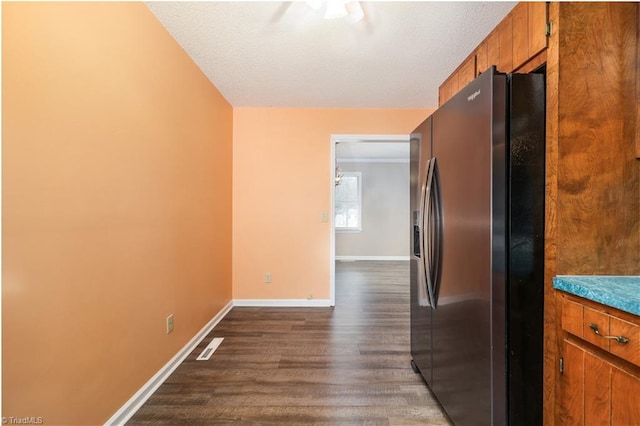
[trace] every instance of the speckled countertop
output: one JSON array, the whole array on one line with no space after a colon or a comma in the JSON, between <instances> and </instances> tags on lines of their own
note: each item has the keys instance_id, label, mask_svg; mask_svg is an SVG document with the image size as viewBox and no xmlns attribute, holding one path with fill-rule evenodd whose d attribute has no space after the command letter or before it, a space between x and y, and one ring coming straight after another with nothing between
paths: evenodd
<instances>
[{"instance_id":1,"label":"speckled countertop","mask_svg":"<svg viewBox=\"0 0 640 426\"><path fill-rule=\"evenodd\" d=\"M640 276L556 276L553 280L554 288L627 312L640 316Z\"/></svg>"}]
</instances>

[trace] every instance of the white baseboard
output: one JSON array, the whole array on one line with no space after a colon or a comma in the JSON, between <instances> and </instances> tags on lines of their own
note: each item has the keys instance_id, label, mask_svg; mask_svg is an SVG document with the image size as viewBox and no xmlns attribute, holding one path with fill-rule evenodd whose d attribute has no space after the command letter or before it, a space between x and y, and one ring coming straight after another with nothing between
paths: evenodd
<instances>
[{"instance_id":1,"label":"white baseboard","mask_svg":"<svg viewBox=\"0 0 640 426\"><path fill-rule=\"evenodd\" d=\"M410 260L410 256L335 256L335 260L340 261L359 261L357 260L364 261L406 261Z\"/></svg>"},{"instance_id":2,"label":"white baseboard","mask_svg":"<svg viewBox=\"0 0 640 426\"><path fill-rule=\"evenodd\" d=\"M328 307L332 306L330 299L233 299L233 307Z\"/></svg>"},{"instance_id":3,"label":"white baseboard","mask_svg":"<svg viewBox=\"0 0 640 426\"><path fill-rule=\"evenodd\" d=\"M233 306L233 302L229 302L226 306L211 319L185 346L123 405L105 424L111 426L124 425L169 376L210 332L226 315L230 311Z\"/></svg>"}]
</instances>

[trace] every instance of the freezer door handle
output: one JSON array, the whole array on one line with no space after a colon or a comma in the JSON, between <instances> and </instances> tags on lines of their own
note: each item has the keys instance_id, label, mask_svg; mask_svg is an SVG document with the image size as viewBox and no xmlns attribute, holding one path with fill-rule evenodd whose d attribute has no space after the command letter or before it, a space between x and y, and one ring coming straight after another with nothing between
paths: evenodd
<instances>
[{"instance_id":1,"label":"freezer door handle","mask_svg":"<svg viewBox=\"0 0 640 426\"><path fill-rule=\"evenodd\" d=\"M418 228L420 251L420 260L421 272L419 275L420 278L424 277L424 279L420 279L419 285L420 287L419 294L420 306L432 306L432 301L429 286L429 278L427 267L427 245L425 239L427 238L425 225L425 212L428 205L425 204L427 196L429 177L427 176L422 186L420 202ZM427 175L429 172L429 162L427 168Z\"/></svg>"},{"instance_id":2,"label":"freezer door handle","mask_svg":"<svg viewBox=\"0 0 640 426\"><path fill-rule=\"evenodd\" d=\"M440 178L436 158L434 157L432 170L432 192L433 202L432 207L434 216L433 223L429 225L431 232L431 248L430 265L432 288L432 298L433 308L437 307L442 271L444 231L443 222L444 221Z\"/></svg>"},{"instance_id":3,"label":"freezer door handle","mask_svg":"<svg viewBox=\"0 0 640 426\"><path fill-rule=\"evenodd\" d=\"M422 220L422 225L423 235L422 239L423 249L422 251L423 255L422 261L424 268L428 296L430 304L433 308L436 308L436 302L434 299L434 287L432 271L433 239L434 238L431 226L433 201L433 193L434 175L436 160L433 156L427 164L427 171L426 184L424 188L425 197L423 207L424 214Z\"/></svg>"}]
</instances>

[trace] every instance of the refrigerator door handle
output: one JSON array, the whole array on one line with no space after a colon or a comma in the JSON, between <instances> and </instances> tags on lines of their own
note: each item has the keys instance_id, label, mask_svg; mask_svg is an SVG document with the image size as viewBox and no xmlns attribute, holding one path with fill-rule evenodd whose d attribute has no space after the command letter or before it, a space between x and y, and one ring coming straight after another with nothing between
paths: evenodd
<instances>
[{"instance_id":1,"label":"refrigerator door handle","mask_svg":"<svg viewBox=\"0 0 640 426\"><path fill-rule=\"evenodd\" d=\"M432 218L434 173L436 160L433 156L429 161L427 167L427 175L425 189L425 198L423 206L424 215L422 223L423 235L422 239L423 249L423 262L426 281L427 291L430 303L433 308L436 308L436 302L434 298L434 289L432 263L434 237L430 226Z\"/></svg>"},{"instance_id":2,"label":"refrigerator door handle","mask_svg":"<svg viewBox=\"0 0 640 426\"><path fill-rule=\"evenodd\" d=\"M420 267L422 269L418 275L418 285L419 289L418 294L419 306L431 306L432 304L429 288L427 281L426 256L426 246L425 241L426 235L426 231L424 227L425 213L425 203L427 188L427 179L424 180L422 187L419 208L418 228L419 250ZM428 171L428 165L427 167L427 173Z\"/></svg>"},{"instance_id":3,"label":"refrigerator door handle","mask_svg":"<svg viewBox=\"0 0 640 426\"><path fill-rule=\"evenodd\" d=\"M444 236L442 198L441 189L441 185L436 158L434 156L433 161L433 180L433 193L434 201L433 206L435 217L434 216L433 239L433 257L430 259L432 263L430 268L432 273L432 296L433 308L437 307L442 271L443 247Z\"/></svg>"}]
</instances>

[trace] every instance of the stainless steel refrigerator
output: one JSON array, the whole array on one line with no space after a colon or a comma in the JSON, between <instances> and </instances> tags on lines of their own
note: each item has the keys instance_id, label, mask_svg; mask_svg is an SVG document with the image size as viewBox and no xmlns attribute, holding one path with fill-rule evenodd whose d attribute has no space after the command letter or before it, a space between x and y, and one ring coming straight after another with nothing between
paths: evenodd
<instances>
[{"instance_id":1,"label":"stainless steel refrigerator","mask_svg":"<svg viewBox=\"0 0 640 426\"><path fill-rule=\"evenodd\" d=\"M544 186L545 94L544 73L503 75L492 68L477 78L432 114L413 132L410 143L411 197L411 366L421 375L455 425L542 425Z\"/></svg>"}]
</instances>

